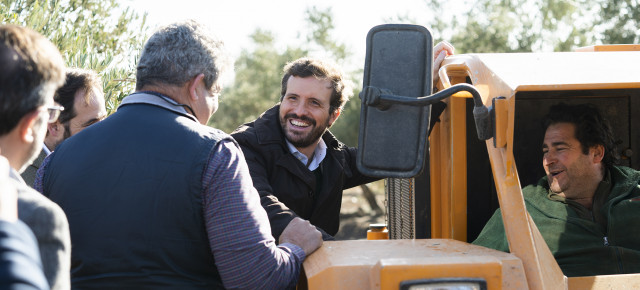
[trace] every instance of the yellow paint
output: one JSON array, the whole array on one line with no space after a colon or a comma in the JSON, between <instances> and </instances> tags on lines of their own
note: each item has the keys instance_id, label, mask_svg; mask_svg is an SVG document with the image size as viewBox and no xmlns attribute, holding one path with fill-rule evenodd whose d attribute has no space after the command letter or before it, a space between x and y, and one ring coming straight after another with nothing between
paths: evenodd
<instances>
[{"instance_id":1,"label":"yellow paint","mask_svg":"<svg viewBox=\"0 0 640 290\"><path fill-rule=\"evenodd\" d=\"M575 49L575 51L580 52L584 52L605 51L640 51L640 45L634 44L619 44L617 45L598 45L583 47Z\"/></svg>"},{"instance_id":2,"label":"yellow paint","mask_svg":"<svg viewBox=\"0 0 640 290\"><path fill-rule=\"evenodd\" d=\"M495 120L495 130L496 134L495 139L495 146L499 148L504 148L507 144L507 139L508 117L508 101L505 99L496 99L494 104Z\"/></svg>"},{"instance_id":3,"label":"yellow paint","mask_svg":"<svg viewBox=\"0 0 640 290\"><path fill-rule=\"evenodd\" d=\"M605 290L631 290L640 289L640 274L626 274L622 275L603 275L584 277L572 277L568 278L568 289L571 290L596 289Z\"/></svg>"},{"instance_id":4,"label":"yellow paint","mask_svg":"<svg viewBox=\"0 0 640 290\"><path fill-rule=\"evenodd\" d=\"M449 219L447 231L449 234L447 238L463 241L467 241L467 169L466 110L466 101L465 94L460 94L464 97L458 97L455 95L451 99L450 106L451 112L451 154L450 158L451 162L451 191L445 196L449 197L449 213L446 215Z\"/></svg>"},{"instance_id":5,"label":"yellow paint","mask_svg":"<svg viewBox=\"0 0 640 290\"><path fill-rule=\"evenodd\" d=\"M366 240L325 242L320 249L308 257L304 263L304 267L309 289L398 289L398 281L409 279L448 277L484 278L490 286L490 289L526 289L526 281L521 261L513 255L453 240L435 239L424 239L422 240Z\"/></svg>"},{"instance_id":6,"label":"yellow paint","mask_svg":"<svg viewBox=\"0 0 640 290\"><path fill-rule=\"evenodd\" d=\"M440 199L442 195L442 191L441 184L443 172L440 170L442 165L442 147L440 141L442 137L440 133L442 125L442 122L438 122L434 127L430 135L430 177L431 181L430 185L431 197L430 195L431 207L431 238L442 238L442 216L440 203Z\"/></svg>"},{"instance_id":7,"label":"yellow paint","mask_svg":"<svg viewBox=\"0 0 640 290\"><path fill-rule=\"evenodd\" d=\"M502 275L502 265L497 261L488 261L483 257L478 257L473 256L461 258L437 258L419 261L407 260L400 261L394 259L382 260L380 265L373 269L380 271L380 289L398 289L400 282L423 279L446 278L456 277L477 278L481 278L485 280L489 289L498 289L502 287L503 276Z\"/></svg>"},{"instance_id":8,"label":"yellow paint","mask_svg":"<svg viewBox=\"0 0 640 290\"><path fill-rule=\"evenodd\" d=\"M446 101L447 107L440 117L440 122L435 125L430 137L430 157L431 197L431 238L450 238L466 242L467 198L466 165L467 161L466 150L466 112L465 100L472 95L468 93L461 92Z\"/></svg>"},{"instance_id":9,"label":"yellow paint","mask_svg":"<svg viewBox=\"0 0 640 290\"><path fill-rule=\"evenodd\" d=\"M467 76L481 94L483 104L490 106L494 98L505 97L496 102L497 147L493 139L485 141L512 254L499 252L457 241L466 239L466 168L467 164L466 145L466 127L465 99L471 96L467 93L460 93L447 100L447 107L430 135L431 217L431 237L448 239L345 241L327 242L304 262L305 276L309 289L398 289L399 282L414 279L457 277L480 277L486 280L490 289L640 289L640 274L565 278L526 210L513 154L513 147L516 93L522 91L617 89L640 88L637 65L640 61L640 52L611 52L612 48L595 48L590 52L478 54L456 55L447 58L439 73L443 82L437 86L441 88L466 81Z\"/></svg>"},{"instance_id":10,"label":"yellow paint","mask_svg":"<svg viewBox=\"0 0 640 290\"><path fill-rule=\"evenodd\" d=\"M494 98L505 97L509 108L506 132L506 148L497 148L493 146L493 139L487 140L486 144L502 211L506 234L511 246L511 251L522 260L527 278L528 288L533 289L564 289L567 281L526 211L513 156L513 129L514 115L513 108L515 103L513 99L516 89L509 84L509 80L505 80L504 74L495 72L502 70L519 69L515 76L506 76L513 82L520 80L528 80L537 76L532 77L527 74L523 74L523 67L518 67L517 57L524 54L501 54L499 55L467 55L446 59L444 67L448 73L460 78L460 74L468 74L474 85L481 85L486 94L481 95L485 105L490 106ZM441 75L445 88L447 80ZM527 62L532 60L529 53ZM450 83L455 84L455 80Z\"/></svg>"}]
</instances>

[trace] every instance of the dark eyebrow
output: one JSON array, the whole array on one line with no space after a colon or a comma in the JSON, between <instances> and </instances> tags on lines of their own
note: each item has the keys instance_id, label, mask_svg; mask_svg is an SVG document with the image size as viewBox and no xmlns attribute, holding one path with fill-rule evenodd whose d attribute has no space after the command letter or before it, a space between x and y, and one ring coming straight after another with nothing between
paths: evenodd
<instances>
[{"instance_id":1,"label":"dark eyebrow","mask_svg":"<svg viewBox=\"0 0 640 290\"><path fill-rule=\"evenodd\" d=\"M106 118L106 116L101 116L103 117L95 118L91 119L81 125L84 127L87 127L100 121Z\"/></svg>"},{"instance_id":2,"label":"dark eyebrow","mask_svg":"<svg viewBox=\"0 0 640 290\"><path fill-rule=\"evenodd\" d=\"M89 120L81 125L84 127L87 127L99 121L99 119L98 118L94 118L90 120Z\"/></svg>"},{"instance_id":3,"label":"dark eyebrow","mask_svg":"<svg viewBox=\"0 0 640 290\"><path fill-rule=\"evenodd\" d=\"M555 142L551 143L551 147L565 146L569 146L569 144L565 142L561 141L559 142ZM544 149L548 148L547 144L543 144L542 147L542 149Z\"/></svg>"}]
</instances>

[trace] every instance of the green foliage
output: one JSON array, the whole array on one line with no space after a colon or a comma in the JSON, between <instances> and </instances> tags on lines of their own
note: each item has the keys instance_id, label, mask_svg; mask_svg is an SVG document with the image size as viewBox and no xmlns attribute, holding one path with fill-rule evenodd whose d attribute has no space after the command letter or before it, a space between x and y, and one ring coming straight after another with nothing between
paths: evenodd
<instances>
[{"instance_id":1,"label":"green foliage","mask_svg":"<svg viewBox=\"0 0 640 290\"><path fill-rule=\"evenodd\" d=\"M89 69L99 72L103 83L103 88L105 95L105 104L109 114L114 113L124 97L135 91L135 60L138 57L132 56L130 63L125 63L121 60L116 59L110 54L97 55L84 52L78 52L66 58L68 67L77 67Z\"/></svg>"},{"instance_id":2,"label":"green foliage","mask_svg":"<svg viewBox=\"0 0 640 290\"><path fill-rule=\"evenodd\" d=\"M300 41L300 47L287 47L282 53L276 48L276 39L272 32L257 29L251 36L255 48L251 50L244 49L235 63L236 77L232 86L223 90L223 95L218 112L214 114L209 124L226 132L231 132L241 124L254 120L263 112L280 101L281 80L285 64L303 56L322 57L327 58L339 64L343 62L351 56L345 44L339 43L331 37L334 27L330 8L323 10L312 7L306 13L309 30L305 41ZM352 146L357 144L360 104L359 99L355 97L348 102L343 112L334 125L331 130L340 140ZM361 71L346 73L352 80L361 75Z\"/></svg>"},{"instance_id":3,"label":"green foliage","mask_svg":"<svg viewBox=\"0 0 640 290\"><path fill-rule=\"evenodd\" d=\"M309 25L310 32L306 39L310 43L315 43L319 46L321 50L328 52L335 62L341 62L347 59L350 54L345 44L339 43L330 36L333 34L335 27L332 18L332 13L331 8L324 10L319 9L314 6L307 10L306 19Z\"/></svg>"},{"instance_id":4,"label":"green foliage","mask_svg":"<svg viewBox=\"0 0 640 290\"><path fill-rule=\"evenodd\" d=\"M135 80L135 57L134 52L140 51L142 42L146 36L146 15L140 16L127 7L123 9L117 0L39 0L5 0L0 2L0 22L5 23L11 23L29 27L41 33L55 44L63 55L69 67L78 67L95 70L100 74L103 80L108 112L113 112L124 96L133 91Z\"/></svg>"},{"instance_id":5,"label":"green foliage","mask_svg":"<svg viewBox=\"0 0 640 290\"><path fill-rule=\"evenodd\" d=\"M298 48L288 48L282 53L278 52L275 46L275 38L271 32L257 29L251 36L256 48L252 52L244 48L235 64L236 77L233 85L223 91L221 102L218 110L209 121L209 125L229 133L242 124L251 121L256 118L263 112L278 102L280 97L280 83L282 75L282 69L287 62L294 60L307 54L305 50Z\"/></svg>"},{"instance_id":6,"label":"green foliage","mask_svg":"<svg viewBox=\"0 0 640 290\"><path fill-rule=\"evenodd\" d=\"M472 7L459 13L456 17L446 19L437 17L423 24L440 34L447 35L458 53L546 51L568 51L582 46L606 43L610 44L633 43L640 43L640 33L637 28L640 23L640 2L633 0L585 0L577 1L555 0L487 0L473 1L465 0L463 5L458 5L454 8L465 7ZM425 0L426 6L437 15L444 15L445 9L452 8L449 3L441 0Z\"/></svg>"},{"instance_id":7,"label":"green foliage","mask_svg":"<svg viewBox=\"0 0 640 290\"><path fill-rule=\"evenodd\" d=\"M603 31L600 38L603 43L640 43L640 32L637 27L640 27L640 2L636 0L593 0L595 6L600 8L600 17L596 23Z\"/></svg>"}]
</instances>

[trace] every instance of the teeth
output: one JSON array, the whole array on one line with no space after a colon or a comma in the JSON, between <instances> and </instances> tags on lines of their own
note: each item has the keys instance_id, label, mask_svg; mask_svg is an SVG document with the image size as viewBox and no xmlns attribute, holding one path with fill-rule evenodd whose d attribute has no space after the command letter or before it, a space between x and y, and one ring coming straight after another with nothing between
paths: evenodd
<instances>
[{"instance_id":1,"label":"teeth","mask_svg":"<svg viewBox=\"0 0 640 290\"><path fill-rule=\"evenodd\" d=\"M291 124L296 126L305 127L310 126L306 123L295 120L291 120L290 122Z\"/></svg>"}]
</instances>

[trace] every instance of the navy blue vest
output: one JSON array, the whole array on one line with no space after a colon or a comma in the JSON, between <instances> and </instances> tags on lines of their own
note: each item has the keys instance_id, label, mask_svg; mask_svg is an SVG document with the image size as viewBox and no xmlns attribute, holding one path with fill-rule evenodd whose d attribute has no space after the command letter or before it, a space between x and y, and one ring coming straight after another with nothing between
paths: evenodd
<instances>
[{"instance_id":1,"label":"navy blue vest","mask_svg":"<svg viewBox=\"0 0 640 290\"><path fill-rule=\"evenodd\" d=\"M70 226L72 246L72 288L170 288L181 289L204 288L223 288L210 248L203 218L202 185L203 173L213 147L221 140L229 137L221 131L200 124L180 114L150 104L131 104L122 107L107 119L88 128L61 144L52 156L44 181L44 190L53 201L59 204L66 213Z\"/></svg>"}]
</instances>

